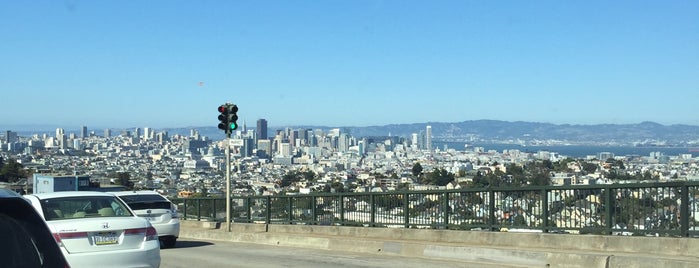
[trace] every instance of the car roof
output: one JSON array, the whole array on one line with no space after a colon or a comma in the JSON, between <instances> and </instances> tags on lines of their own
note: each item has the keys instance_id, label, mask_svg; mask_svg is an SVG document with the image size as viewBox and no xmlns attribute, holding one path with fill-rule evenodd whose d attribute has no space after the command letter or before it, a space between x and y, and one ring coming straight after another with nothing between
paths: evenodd
<instances>
[{"instance_id":1,"label":"car roof","mask_svg":"<svg viewBox=\"0 0 699 268\"><path fill-rule=\"evenodd\" d=\"M65 197L69 197L92 196L114 196L113 194L105 192L91 191L60 191L62 192L42 193L29 194L29 196L34 196L40 199L54 198Z\"/></svg>"},{"instance_id":2,"label":"car roof","mask_svg":"<svg viewBox=\"0 0 699 268\"><path fill-rule=\"evenodd\" d=\"M124 191L110 192L113 193L113 194L118 196L125 195L161 195L161 194L155 191L145 190L141 190L139 191Z\"/></svg>"}]
</instances>

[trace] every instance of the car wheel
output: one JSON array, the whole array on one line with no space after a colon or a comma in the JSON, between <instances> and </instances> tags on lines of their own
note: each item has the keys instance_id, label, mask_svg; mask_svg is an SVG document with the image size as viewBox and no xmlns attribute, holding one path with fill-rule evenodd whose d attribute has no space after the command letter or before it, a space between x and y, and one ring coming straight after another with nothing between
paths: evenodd
<instances>
[{"instance_id":1,"label":"car wheel","mask_svg":"<svg viewBox=\"0 0 699 268\"><path fill-rule=\"evenodd\" d=\"M175 247L176 242L176 238L174 237L166 237L162 239L161 240L161 248L171 248Z\"/></svg>"}]
</instances>

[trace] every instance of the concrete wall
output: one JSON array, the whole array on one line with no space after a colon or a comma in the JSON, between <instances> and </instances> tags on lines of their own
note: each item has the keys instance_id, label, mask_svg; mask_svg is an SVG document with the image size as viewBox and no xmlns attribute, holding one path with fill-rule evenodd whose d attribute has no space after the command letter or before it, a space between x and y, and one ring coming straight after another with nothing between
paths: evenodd
<instances>
[{"instance_id":1,"label":"concrete wall","mask_svg":"<svg viewBox=\"0 0 699 268\"><path fill-rule=\"evenodd\" d=\"M699 267L699 259L696 252L699 248L699 239L692 238L643 237L530 233L440 230L424 229L382 228L304 225L231 224L231 232L227 232L225 224L210 222L183 221L181 237L185 237L287 246L381 254L395 254L407 256L498 263L531 267Z\"/></svg>"}]
</instances>

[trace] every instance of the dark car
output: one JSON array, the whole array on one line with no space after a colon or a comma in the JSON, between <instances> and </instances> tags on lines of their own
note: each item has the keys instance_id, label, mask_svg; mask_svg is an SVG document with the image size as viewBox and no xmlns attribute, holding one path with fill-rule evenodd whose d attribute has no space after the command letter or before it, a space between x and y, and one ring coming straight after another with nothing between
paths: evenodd
<instances>
[{"instance_id":1,"label":"dark car","mask_svg":"<svg viewBox=\"0 0 699 268\"><path fill-rule=\"evenodd\" d=\"M45 267L49 268L58 267L62 268L70 267L61 252L55 239L54 239L45 222L37 213L27 200L14 191L0 188L0 267L15 268Z\"/></svg>"}]
</instances>

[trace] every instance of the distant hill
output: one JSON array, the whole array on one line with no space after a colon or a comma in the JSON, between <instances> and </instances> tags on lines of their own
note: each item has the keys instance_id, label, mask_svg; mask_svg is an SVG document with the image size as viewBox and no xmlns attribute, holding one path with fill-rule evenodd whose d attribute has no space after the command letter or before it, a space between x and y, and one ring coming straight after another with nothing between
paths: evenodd
<instances>
[{"instance_id":1,"label":"distant hill","mask_svg":"<svg viewBox=\"0 0 699 268\"><path fill-rule=\"evenodd\" d=\"M555 140L572 143L592 143L652 145L689 146L699 146L699 126L685 125L664 125L652 122L643 122L636 124L604 124L586 125L556 124L516 121L516 122L492 120L473 120L468 121L449 123L445 122L436 122L359 127L345 126L334 127L322 126L272 126L268 127L270 137L278 129L290 128L295 129L321 129L326 131L333 128L338 128L356 137L381 136L394 136L409 137L413 133L424 132L428 125L432 126L433 140L438 141L506 141L510 140L528 142L546 140ZM189 135L191 129L197 129L201 135L209 137L216 140L224 138L224 134L216 127L184 127L180 128L155 129L155 131L168 131L170 135ZM36 127L50 133L55 127ZM120 129L112 129L113 135L119 135ZM33 131L20 131L20 135L29 134ZM98 130L95 134L102 135L104 130ZM66 132L77 132L77 130L66 129ZM136 127L127 129L132 131Z\"/></svg>"},{"instance_id":2,"label":"distant hill","mask_svg":"<svg viewBox=\"0 0 699 268\"><path fill-rule=\"evenodd\" d=\"M699 126L683 125L664 125L652 122L644 122L636 124L607 124L585 125L557 124L518 121L514 122L493 120L473 120L453 123L435 122L407 124L393 124L381 126L354 127L300 126L269 127L270 136L278 129L290 128L295 129L319 129L328 130L334 128L338 128L356 137L379 136L394 136L409 137L413 133L425 132L426 126L431 125L434 140L453 141L474 140L489 141L521 140L526 142L540 140L556 140L574 143L587 143L624 144L633 143L640 145L650 145L695 146L699 145ZM223 139L223 133L215 127L199 128L200 134L216 139ZM171 130L172 133L180 132L184 135L188 135L190 127L179 131Z\"/></svg>"}]
</instances>

